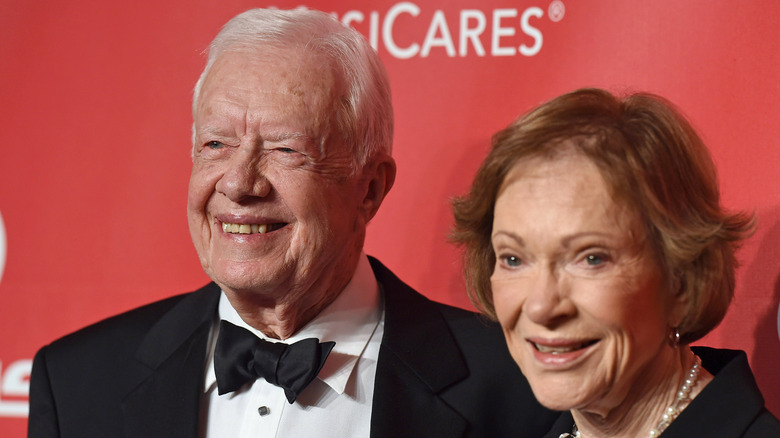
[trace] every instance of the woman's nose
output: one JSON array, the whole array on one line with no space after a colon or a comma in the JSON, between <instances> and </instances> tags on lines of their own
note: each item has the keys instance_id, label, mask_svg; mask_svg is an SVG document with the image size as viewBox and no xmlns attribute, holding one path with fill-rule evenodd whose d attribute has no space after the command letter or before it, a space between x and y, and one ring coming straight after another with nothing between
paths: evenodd
<instances>
[{"instance_id":1,"label":"woman's nose","mask_svg":"<svg viewBox=\"0 0 780 438\"><path fill-rule=\"evenodd\" d=\"M572 302L569 298L570 281L565 274L556 273L554 268L545 268L534 274L533 281L528 283L529 290L522 311L530 320L539 325L548 326L554 325L558 321L564 320L574 315L576 310Z\"/></svg>"}]
</instances>

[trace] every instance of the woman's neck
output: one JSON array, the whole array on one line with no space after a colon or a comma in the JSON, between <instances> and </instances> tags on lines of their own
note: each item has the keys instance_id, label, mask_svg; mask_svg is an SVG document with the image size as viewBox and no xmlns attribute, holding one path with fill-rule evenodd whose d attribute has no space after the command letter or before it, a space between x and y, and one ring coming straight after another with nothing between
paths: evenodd
<instances>
[{"instance_id":1,"label":"woman's neck","mask_svg":"<svg viewBox=\"0 0 780 438\"><path fill-rule=\"evenodd\" d=\"M589 407L571 410L581 438L601 437L618 438L643 438L649 436L651 430L657 429L669 407L674 407L679 412L712 380L712 376L702 368L697 371L696 382L690 389L689 396L684 400L678 401L678 393L688 377L696 359L688 346L680 346L666 363L653 362L650 366L656 368L644 371L625 399L611 409L594 409Z\"/></svg>"}]
</instances>

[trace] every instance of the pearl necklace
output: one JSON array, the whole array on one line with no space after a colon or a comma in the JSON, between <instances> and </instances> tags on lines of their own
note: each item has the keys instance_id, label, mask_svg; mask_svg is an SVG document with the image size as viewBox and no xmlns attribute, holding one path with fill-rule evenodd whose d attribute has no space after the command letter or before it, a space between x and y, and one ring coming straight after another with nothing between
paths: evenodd
<instances>
[{"instance_id":1,"label":"pearl necklace","mask_svg":"<svg viewBox=\"0 0 780 438\"><path fill-rule=\"evenodd\" d=\"M647 438L654 438L659 436L680 414L691 401L690 393L697 383L701 368L701 362L698 356L694 355L694 362L677 394L676 400L671 406L667 407L661 419L655 428L649 431ZM563 433L558 438L581 438L581 435L575 423L571 433Z\"/></svg>"}]
</instances>

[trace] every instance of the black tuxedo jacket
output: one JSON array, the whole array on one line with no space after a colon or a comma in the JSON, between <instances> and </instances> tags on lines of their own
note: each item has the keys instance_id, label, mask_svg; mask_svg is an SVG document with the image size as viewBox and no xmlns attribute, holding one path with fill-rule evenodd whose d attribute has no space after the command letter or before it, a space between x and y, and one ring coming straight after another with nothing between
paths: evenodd
<instances>
[{"instance_id":1,"label":"black tuxedo jacket","mask_svg":"<svg viewBox=\"0 0 780 438\"><path fill-rule=\"evenodd\" d=\"M216 315L220 289L213 283L195 292L166 299L108 319L69 335L41 349L34 359L30 392L29 437L113 437L198 437L199 410L206 360L207 340L211 324ZM430 301L407 286L375 259L370 260L385 297L385 328L377 365L370 434L372 438L434 437L513 438L543 436L558 415L544 409L535 401L528 385L509 355L498 327L469 312Z\"/></svg>"}]
</instances>

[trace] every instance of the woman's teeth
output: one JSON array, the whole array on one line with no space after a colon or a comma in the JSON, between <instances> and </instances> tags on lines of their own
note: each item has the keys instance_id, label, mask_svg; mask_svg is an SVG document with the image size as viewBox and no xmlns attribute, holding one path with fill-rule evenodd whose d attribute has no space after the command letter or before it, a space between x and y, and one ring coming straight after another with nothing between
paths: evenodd
<instances>
[{"instance_id":1,"label":"woman's teeth","mask_svg":"<svg viewBox=\"0 0 780 438\"><path fill-rule=\"evenodd\" d=\"M581 349L593 344L596 341L588 341L577 344L573 344L564 346L552 346L533 343L534 347L539 351L543 353L549 353L554 355L567 353Z\"/></svg>"}]
</instances>

